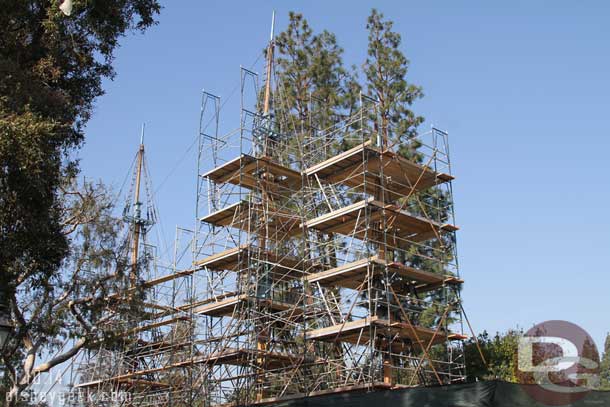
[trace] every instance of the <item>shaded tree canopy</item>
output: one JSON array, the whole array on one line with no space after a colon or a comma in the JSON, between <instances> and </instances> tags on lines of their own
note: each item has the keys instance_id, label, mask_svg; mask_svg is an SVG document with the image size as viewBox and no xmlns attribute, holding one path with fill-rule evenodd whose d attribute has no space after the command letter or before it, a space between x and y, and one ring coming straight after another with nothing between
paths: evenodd
<instances>
[{"instance_id":1,"label":"shaded tree canopy","mask_svg":"<svg viewBox=\"0 0 610 407\"><path fill-rule=\"evenodd\" d=\"M67 247L60 221L61 204L57 199L57 189L63 177L75 176L78 162L70 154L83 143L85 122L91 117L94 99L103 94L102 79L114 77L113 54L120 38L129 30L143 30L152 25L161 6L154 0L75 1L71 16L65 16L59 9L56 0L20 1L0 1L0 84L0 269L5 283L19 275L33 277L38 273L45 275L53 274L66 254Z\"/></svg>"},{"instance_id":2,"label":"shaded tree canopy","mask_svg":"<svg viewBox=\"0 0 610 407\"><path fill-rule=\"evenodd\" d=\"M84 322L89 311L79 311L69 304L86 291L93 292L99 288L98 282L87 281L89 274L80 272L83 268L106 267L113 261L110 255L116 247L116 226L108 216L111 206L104 188L89 184L77 187L74 179L78 173L78 161L75 154L83 142L85 125L91 116L96 98L103 94L102 79L114 77L113 56L120 39L130 31L143 31L154 24L161 7L157 0L123 0L101 1L74 0L70 17L63 14L58 0L0 0L0 145L0 285L16 325L14 338L2 355L12 393L15 398L47 365L34 366L34 362L47 346L54 346L57 337L82 332L86 324L75 330L76 322ZM72 321L65 322L70 313Z\"/></svg>"},{"instance_id":3,"label":"shaded tree canopy","mask_svg":"<svg viewBox=\"0 0 610 407\"><path fill-rule=\"evenodd\" d=\"M497 333L492 336L486 331L478 335L478 342L486 362L481 359L476 342L473 338L464 343L464 347L466 364L466 372L469 380L473 381L477 379L497 379L509 382L517 382L516 369L518 361L517 358L517 352L519 339L523 334L522 330L511 329L503 333Z\"/></svg>"}]
</instances>

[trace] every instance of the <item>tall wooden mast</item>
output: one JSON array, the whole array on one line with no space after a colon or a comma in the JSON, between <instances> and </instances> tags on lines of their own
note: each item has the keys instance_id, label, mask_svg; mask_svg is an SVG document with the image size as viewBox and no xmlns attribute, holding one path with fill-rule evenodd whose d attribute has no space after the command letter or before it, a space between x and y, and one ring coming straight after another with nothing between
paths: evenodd
<instances>
[{"instance_id":1,"label":"tall wooden mast","mask_svg":"<svg viewBox=\"0 0 610 407\"><path fill-rule=\"evenodd\" d=\"M144 125L143 123L142 128L140 144L137 156L135 188L134 197L134 208L133 231L132 240L131 261L130 284L133 288L137 284L138 272L139 243L142 225L141 218L141 209L142 203L140 200L140 192L144 154L144 145L143 141L144 137Z\"/></svg>"},{"instance_id":2,"label":"tall wooden mast","mask_svg":"<svg viewBox=\"0 0 610 407\"><path fill-rule=\"evenodd\" d=\"M274 53L274 31L275 11L273 11L272 16L270 39L267 51L266 79L266 84L265 89L263 109L263 115L266 116L269 114L270 105L271 89L271 84L272 72Z\"/></svg>"},{"instance_id":3,"label":"tall wooden mast","mask_svg":"<svg viewBox=\"0 0 610 407\"><path fill-rule=\"evenodd\" d=\"M272 11L272 17L270 39L267 51L266 80L263 107L263 118L269 118L271 91L271 86L273 66L274 46L274 33L275 11ZM258 380L258 389L256 393L256 401L259 402L264 398L264 377L260 374L266 370L264 353L267 351L267 343L269 333L265 327L257 339L257 351L261 353L261 356L257 358L257 364L260 370ZM268 236L266 236L267 228L263 228L258 237L260 248L266 252ZM263 190L261 196L262 209L266 212L268 204L267 199L267 191ZM270 155L268 139L264 139L263 156ZM270 221L267 216L263 215L262 223L265 224ZM269 174L262 173L263 179L266 179Z\"/></svg>"}]
</instances>

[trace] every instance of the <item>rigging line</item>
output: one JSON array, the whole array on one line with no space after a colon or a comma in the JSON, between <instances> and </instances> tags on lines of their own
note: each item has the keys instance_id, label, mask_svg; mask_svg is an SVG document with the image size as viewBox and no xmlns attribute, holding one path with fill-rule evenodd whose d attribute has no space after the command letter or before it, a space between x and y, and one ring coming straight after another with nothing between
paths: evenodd
<instances>
[{"instance_id":1,"label":"rigging line","mask_svg":"<svg viewBox=\"0 0 610 407\"><path fill-rule=\"evenodd\" d=\"M113 200L114 202L118 202L121 198L123 191L124 188L127 182L127 181L133 173L132 169L133 170L137 155L137 153L134 157L130 166L123 181L119 190L118 193Z\"/></svg>"},{"instance_id":2,"label":"rigging line","mask_svg":"<svg viewBox=\"0 0 610 407\"><path fill-rule=\"evenodd\" d=\"M197 143L200 136L198 133L190 145L185 151L180 158L175 164L168 174L154 191L155 193L159 191L169 179L177 169L185 160L185 159L192 150ZM233 89L229 95L221 104L217 112L220 113L226 104L235 94L239 88L240 84L237 84ZM253 69L256 64L261 60L262 54L251 64L250 69ZM214 119L213 116L204 127L203 130L207 129Z\"/></svg>"},{"instance_id":3,"label":"rigging line","mask_svg":"<svg viewBox=\"0 0 610 407\"><path fill-rule=\"evenodd\" d=\"M147 159L145 157L143 164L144 171L145 175L145 184L147 196L150 200L152 204L153 215L152 215L159 227L154 229L157 236L157 239L162 246L162 252L156 256L162 258L170 252L170 248L169 244L167 240L161 216L159 214L159 207L157 199L153 189L152 177L151 177Z\"/></svg>"}]
</instances>

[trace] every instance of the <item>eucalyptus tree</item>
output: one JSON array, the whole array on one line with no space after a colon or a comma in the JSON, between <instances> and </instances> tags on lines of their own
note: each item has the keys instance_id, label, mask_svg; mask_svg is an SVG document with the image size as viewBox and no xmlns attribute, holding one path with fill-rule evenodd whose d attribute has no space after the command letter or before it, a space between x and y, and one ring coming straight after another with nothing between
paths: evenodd
<instances>
[{"instance_id":1,"label":"eucalyptus tree","mask_svg":"<svg viewBox=\"0 0 610 407\"><path fill-rule=\"evenodd\" d=\"M72 357L84 343L37 365L41 355L52 353L57 341L76 332L95 331L87 322L94 300L83 302L85 298L97 298L104 283L104 273L115 273L116 267L103 273L85 273L82 267L107 266L111 259L104 250L116 245L113 235L115 226L107 215L109 204L103 197L107 195L100 187L87 184L75 189L73 181L78 173L77 151L85 140L85 125L92 115L94 100L103 94L102 80L114 77L113 56L120 39L130 31L143 31L154 24L161 7L157 0L86 1L82 0L33 0L29 1L2 1L0 17L0 285L15 325L14 337L1 353L4 369L4 385L14 403L21 392L41 373Z\"/></svg>"}]
</instances>

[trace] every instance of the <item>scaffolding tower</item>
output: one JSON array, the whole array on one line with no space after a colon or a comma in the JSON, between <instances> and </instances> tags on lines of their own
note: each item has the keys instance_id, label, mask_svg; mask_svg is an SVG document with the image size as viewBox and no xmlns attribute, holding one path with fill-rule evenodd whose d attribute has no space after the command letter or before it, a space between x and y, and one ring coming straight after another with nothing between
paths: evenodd
<instances>
[{"instance_id":1,"label":"scaffolding tower","mask_svg":"<svg viewBox=\"0 0 610 407\"><path fill-rule=\"evenodd\" d=\"M214 359L207 359L205 396L207 405L271 403L280 400L348 390L448 384L464 380L464 363L460 342L467 337L463 333L459 295L461 283L457 266L450 169L447 134L435 128L409 141L417 155L410 160L383 143L377 120L378 103L362 97L360 110L329 129L310 131L306 138L276 131L282 127L272 116L243 109L238 141L201 134L199 205L205 202L208 211L197 219L199 227L194 266L203 270L205 296L195 312L205 321L203 354ZM219 158L211 165L207 151ZM251 72L242 73L242 83Z\"/></svg>"},{"instance_id":2,"label":"scaffolding tower","mask_svg":"<svg viewBox=\"0 0 610 407\"><path fill-rule=\"evenodd\" d=\"M119 294L123 300L137 291L142 299L137 317L119 331L115 347L99 346L80 368L75 389L80 405L195 406L234 406L264 404L290 399L338 392L452 384L465 379L463 311L460 299L461 279L458 271L448 134L436 128L392 146L389 140L390 128L379 120L379 103L361 95L359 109L329 128L289 129L278 116L269 113L270 52L263 102L258 102L259 90L257 74L241 68L241 108L239 129L220 135L220 97L203 91L197 152L196 223L194 230L178 230L188 243L182 247L177 239L173 266L137 283L136 287ZM186 250L193 254L189 268L177 267ZM255 109L246 107L245 94L255 94Z\"/></svg>"}]
</instances>

